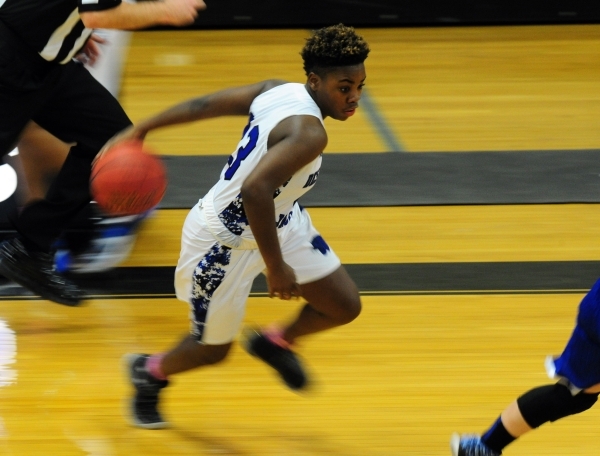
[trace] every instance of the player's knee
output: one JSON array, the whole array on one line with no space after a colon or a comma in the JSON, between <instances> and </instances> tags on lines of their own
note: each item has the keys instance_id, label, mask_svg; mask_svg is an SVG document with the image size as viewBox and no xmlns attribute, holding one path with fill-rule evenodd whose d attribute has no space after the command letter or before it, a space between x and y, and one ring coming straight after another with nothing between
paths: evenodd
<instances>
[{"instance_id":1,"label":"player's knee","mask_svg":"<svg viewBox=\"0 0 600 456\"><path fill-rule=\"evenodd\" d=\"M345 301L343 307L343 311L341 316L342 324L346 324L351 322L357 318L360 314L362 310L362 306L360 297L357 293L355 296L348 297Z\"/></svg>"},{"instance_id":2,"label":"player's knee","mask_svg":"<svg viewBox=\"0 0 600 456\"><path fill-rule=\"evenodd\" d=\"M536 428L549 421L555 421L564 417L580 413L592 407L596 402L598 398L598 393L592 394L581 392L575 395L564 385L557 383L558 384L544 386L536 388L526 393L517 400L519 408L523 417L530 427Z\"/></svg>"}]
</instances>

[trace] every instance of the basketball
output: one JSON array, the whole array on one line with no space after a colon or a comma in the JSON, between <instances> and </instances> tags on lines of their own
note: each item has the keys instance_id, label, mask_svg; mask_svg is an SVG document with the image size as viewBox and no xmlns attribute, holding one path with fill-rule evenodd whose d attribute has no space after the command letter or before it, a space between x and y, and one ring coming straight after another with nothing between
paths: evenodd
<instances>
[{"instance_id":1,"label":"basketball","mask_svg":"<svg viewBox=\"0 0 600 456\"><path fill-rule=\"evenodd\" d=\"M90 190L93 199L106 214L112 216L135 215L144 213L157 206L164 195L167 185L166 169L160 157L152 153L139 141L122 142L108 150L95 161L92 167L90 183Z\"/></svg>"}]
</instances>

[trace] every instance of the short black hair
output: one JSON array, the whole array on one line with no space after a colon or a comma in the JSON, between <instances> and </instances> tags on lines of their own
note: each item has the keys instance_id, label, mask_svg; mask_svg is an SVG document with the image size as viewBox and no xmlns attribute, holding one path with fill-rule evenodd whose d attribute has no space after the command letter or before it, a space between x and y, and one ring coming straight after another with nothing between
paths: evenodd
<instances>
[{"instance_id":1,"label":"short black hair","mask_svg":"<svg viewBox=\"0 0 600 456\"><path fill-rule=\"evenodd\" d=\"M312 72L317 73L321 70L333 67L356 65L364 62L370 51L369 47L365 40L355 32L354 28L339 24L319 29L313 32L312 36L306 40L306 44L300 53L304 62L304 69L307 76Z\"/></svg>"}]
</instances>

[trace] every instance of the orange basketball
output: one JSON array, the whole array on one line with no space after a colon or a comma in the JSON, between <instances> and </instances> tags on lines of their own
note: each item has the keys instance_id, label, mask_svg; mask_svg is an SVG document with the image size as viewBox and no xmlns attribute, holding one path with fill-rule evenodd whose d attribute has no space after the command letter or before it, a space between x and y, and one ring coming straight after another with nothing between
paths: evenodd
<instances>
[{"instance_id":1,"label":"orange basketball","mask_svg":"<svg viewBox=\"0 0 600 456\"><path fill-rule=\"evenodd\" d=\"M90 189L92 197L103 211L112 216L141 214L157 206L164 195L167 185L166 169L161 159L156 155L147 151L140 141L123 142L110 149L97 159L92 168L90 183Z\"/></svg>"}]
</instances>

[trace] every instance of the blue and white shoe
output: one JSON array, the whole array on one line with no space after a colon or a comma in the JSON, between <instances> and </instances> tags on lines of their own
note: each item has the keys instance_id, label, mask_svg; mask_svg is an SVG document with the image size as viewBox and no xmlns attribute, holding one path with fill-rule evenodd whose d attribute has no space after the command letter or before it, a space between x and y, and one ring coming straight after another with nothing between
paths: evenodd
<instances>
[{"instance_id":1,"label":"blue and white shoe","mask_svg":"<svg viewBox=\"0 0 600 456\"><path fill-rule=\"evenodd\" d=\"M492 450L482 443L480 435L467 434L461 435L454 433L451 438L450 445L452 456L500 456L501 453L498 453Z\"/></svg>"},{"instance_id":2,"label":"blue and white shoe","mask_svg":"<svg viewBox=\"0 0 600 456\"><path fill-rule=\"evenodd\" d=\"M79 251L73 252L65 241L58 243L54 259L56 270L61 273L68 272L82 274L103 272L116 267L128 258L134 246L137 236L138 229L142 221L149 216L150 212L140 215L117 217L101 217L94 225L94 232L84 249Z\"/></svg>"}]
</instances>

